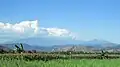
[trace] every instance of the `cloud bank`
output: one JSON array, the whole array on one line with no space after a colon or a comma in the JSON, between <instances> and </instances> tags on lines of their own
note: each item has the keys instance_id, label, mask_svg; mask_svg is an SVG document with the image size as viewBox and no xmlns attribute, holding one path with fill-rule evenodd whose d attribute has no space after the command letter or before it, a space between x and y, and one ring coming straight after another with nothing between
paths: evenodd
<instances>
[{"instance_id":1,"label":"cloud bank","mask_svg":"<svg viewBox=\"0 0 120 67\"><path fill-rule=\"evenodd\" d=\"M34 33L37 32L39 26L38 25L38 21L36 20L34 21L23 21L19 23L13 24L8 23L4 23L0 22L0 29L5 30L3 31L9 30L13 32L20 33L24 33L28 30L34 30Z\"/></svg>"},{"instance_id":2,"label":"cloud bank","mask_svg":"<svg viewBox=\"0 0 120 67\"><path fill-rule=\"evenodd\" d=\"M33 37L48 36L48 37L51 36L57 37L70 38L75 39L76 37L73 32L70 31L66 29L57 28L51 27L53 28L45 28L40 26L38 20L33 20L35 21L23 21L18 23L18 22L14 24L0 22L0 39L1 39L5 40L6 38L6 42L8 40L17 39L24 38Z\"/></svg>"}]
</instances>

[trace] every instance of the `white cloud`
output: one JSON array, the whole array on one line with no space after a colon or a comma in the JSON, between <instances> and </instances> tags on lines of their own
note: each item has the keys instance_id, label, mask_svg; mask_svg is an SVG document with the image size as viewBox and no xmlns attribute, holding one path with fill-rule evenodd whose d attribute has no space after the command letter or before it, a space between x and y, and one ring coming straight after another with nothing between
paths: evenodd
<instances>
[{"instance_id":1,"label":"white cloud","mask_svg":"<svg viewBox=\"0 0 120 67\"><path fill-rule=\"evenodd\" d=\"M0 22L0 35L7 37L10 36L10 37L21 38L21 37L25 38L35 36L42 36L40 35L44 34L44 36L48 36L63 37L70 37L75 39L76 38L74 34L73 36L73 33L68 30L59 28L53 28L55 27L51 28L48 28L40 27L38 21L39 20L36 20L32 21L23 21L19 23L12 24L8 23L4 23Z\"/></svg>"},{"instance_id":2,"label":"white cloud","mask_svg":"<svg viewBox=\"0 0 120 67\"><path fill-rule=\"evenodd\" d=\"M72 33L71 32L65 29L53 28L42 28L40 29L48 33L48 35L55 36L68 36Z\"/></svg>"},{"instance_id":3,"label":"white cloud","mask_svg":"<svg viewBox=\"0 0 120 67\"><path fill-rule=\"evenodd\" d=\"M33 30L35 34L37 32L38 26L38 21L36 20L34 21L25 21L18 23L14 24L6 23L0 23L0 29L9 30L13 31L14 32L21 33L25 33L26 30Z\"/></svg>"}]
</instances>

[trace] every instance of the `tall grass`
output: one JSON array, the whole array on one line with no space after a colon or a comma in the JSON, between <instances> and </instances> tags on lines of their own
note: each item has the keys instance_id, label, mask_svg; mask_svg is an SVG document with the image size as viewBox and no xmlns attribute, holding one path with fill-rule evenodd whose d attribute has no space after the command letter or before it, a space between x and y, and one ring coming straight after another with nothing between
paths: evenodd
<instances>
[{"instance_id":1,"label":"tall grass","mask_svg":"<svg viewBox=\"0 0 120 67\"><path fill-rule=\"evenodd\" d=\"M62 60L57 59L59 60L53 60L45 62L43 61L36 61L38 60L32 61L18 60L14 59L10 60L2 60L1 58L0 63L0 67L120 67L120 59L110 59L112 60L104 59L105 60L94 59L90 60L86 59L79 60L75 59L64 60L60 59Z\"/></svg>"}]
</instances>

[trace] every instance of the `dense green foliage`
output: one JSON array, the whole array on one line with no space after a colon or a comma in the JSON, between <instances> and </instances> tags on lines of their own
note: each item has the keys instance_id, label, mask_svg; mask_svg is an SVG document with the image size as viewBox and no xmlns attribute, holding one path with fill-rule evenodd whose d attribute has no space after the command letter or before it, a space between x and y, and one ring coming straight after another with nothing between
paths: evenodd
<instances>
[{"instance_id":1,"label":"dense green foliage","mask_svg":"<svg viewBox=\"0 0 120 67\"><path fill-rule=\"evenodd\" d=\"M5 60L9 59L7 60L12 59L24 60L31 61L36 60L40 61L38 60L47 61L57 59L64 59L62 60L67 59L113 59L120 58L120 55L115 55L101 56L101 54L96 55L98 54L73 54L69 55L59 54L47 54L33 53L25 53L21 54L17 53L19 54L0 54L0 59L5 59Z\"/></svg>"}]
</instances>

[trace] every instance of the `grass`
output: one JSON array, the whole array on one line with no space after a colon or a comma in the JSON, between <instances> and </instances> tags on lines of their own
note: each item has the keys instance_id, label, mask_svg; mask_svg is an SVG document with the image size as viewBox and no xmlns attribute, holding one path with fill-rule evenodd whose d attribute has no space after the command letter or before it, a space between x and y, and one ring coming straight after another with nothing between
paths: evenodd
<instances>
[{"instance_id":1,"label":"grass","mask_svg":"<svg viewBox=\"0 0 120 67\"><path fill-rule=\"evenodd\" d=\"M14 59L10 60L2 60L1 58L0 63L0 67L120 67L120 59L106 59L102 60L96 59L90 59L92 60L88 59L83 59L79 60L75 59L64 60L60 59L62 60L57 59L59 60L53 60L45 62L43 61L37 61L39 60L32 61L18 60Z\"/></svg>"}]
</instances>

